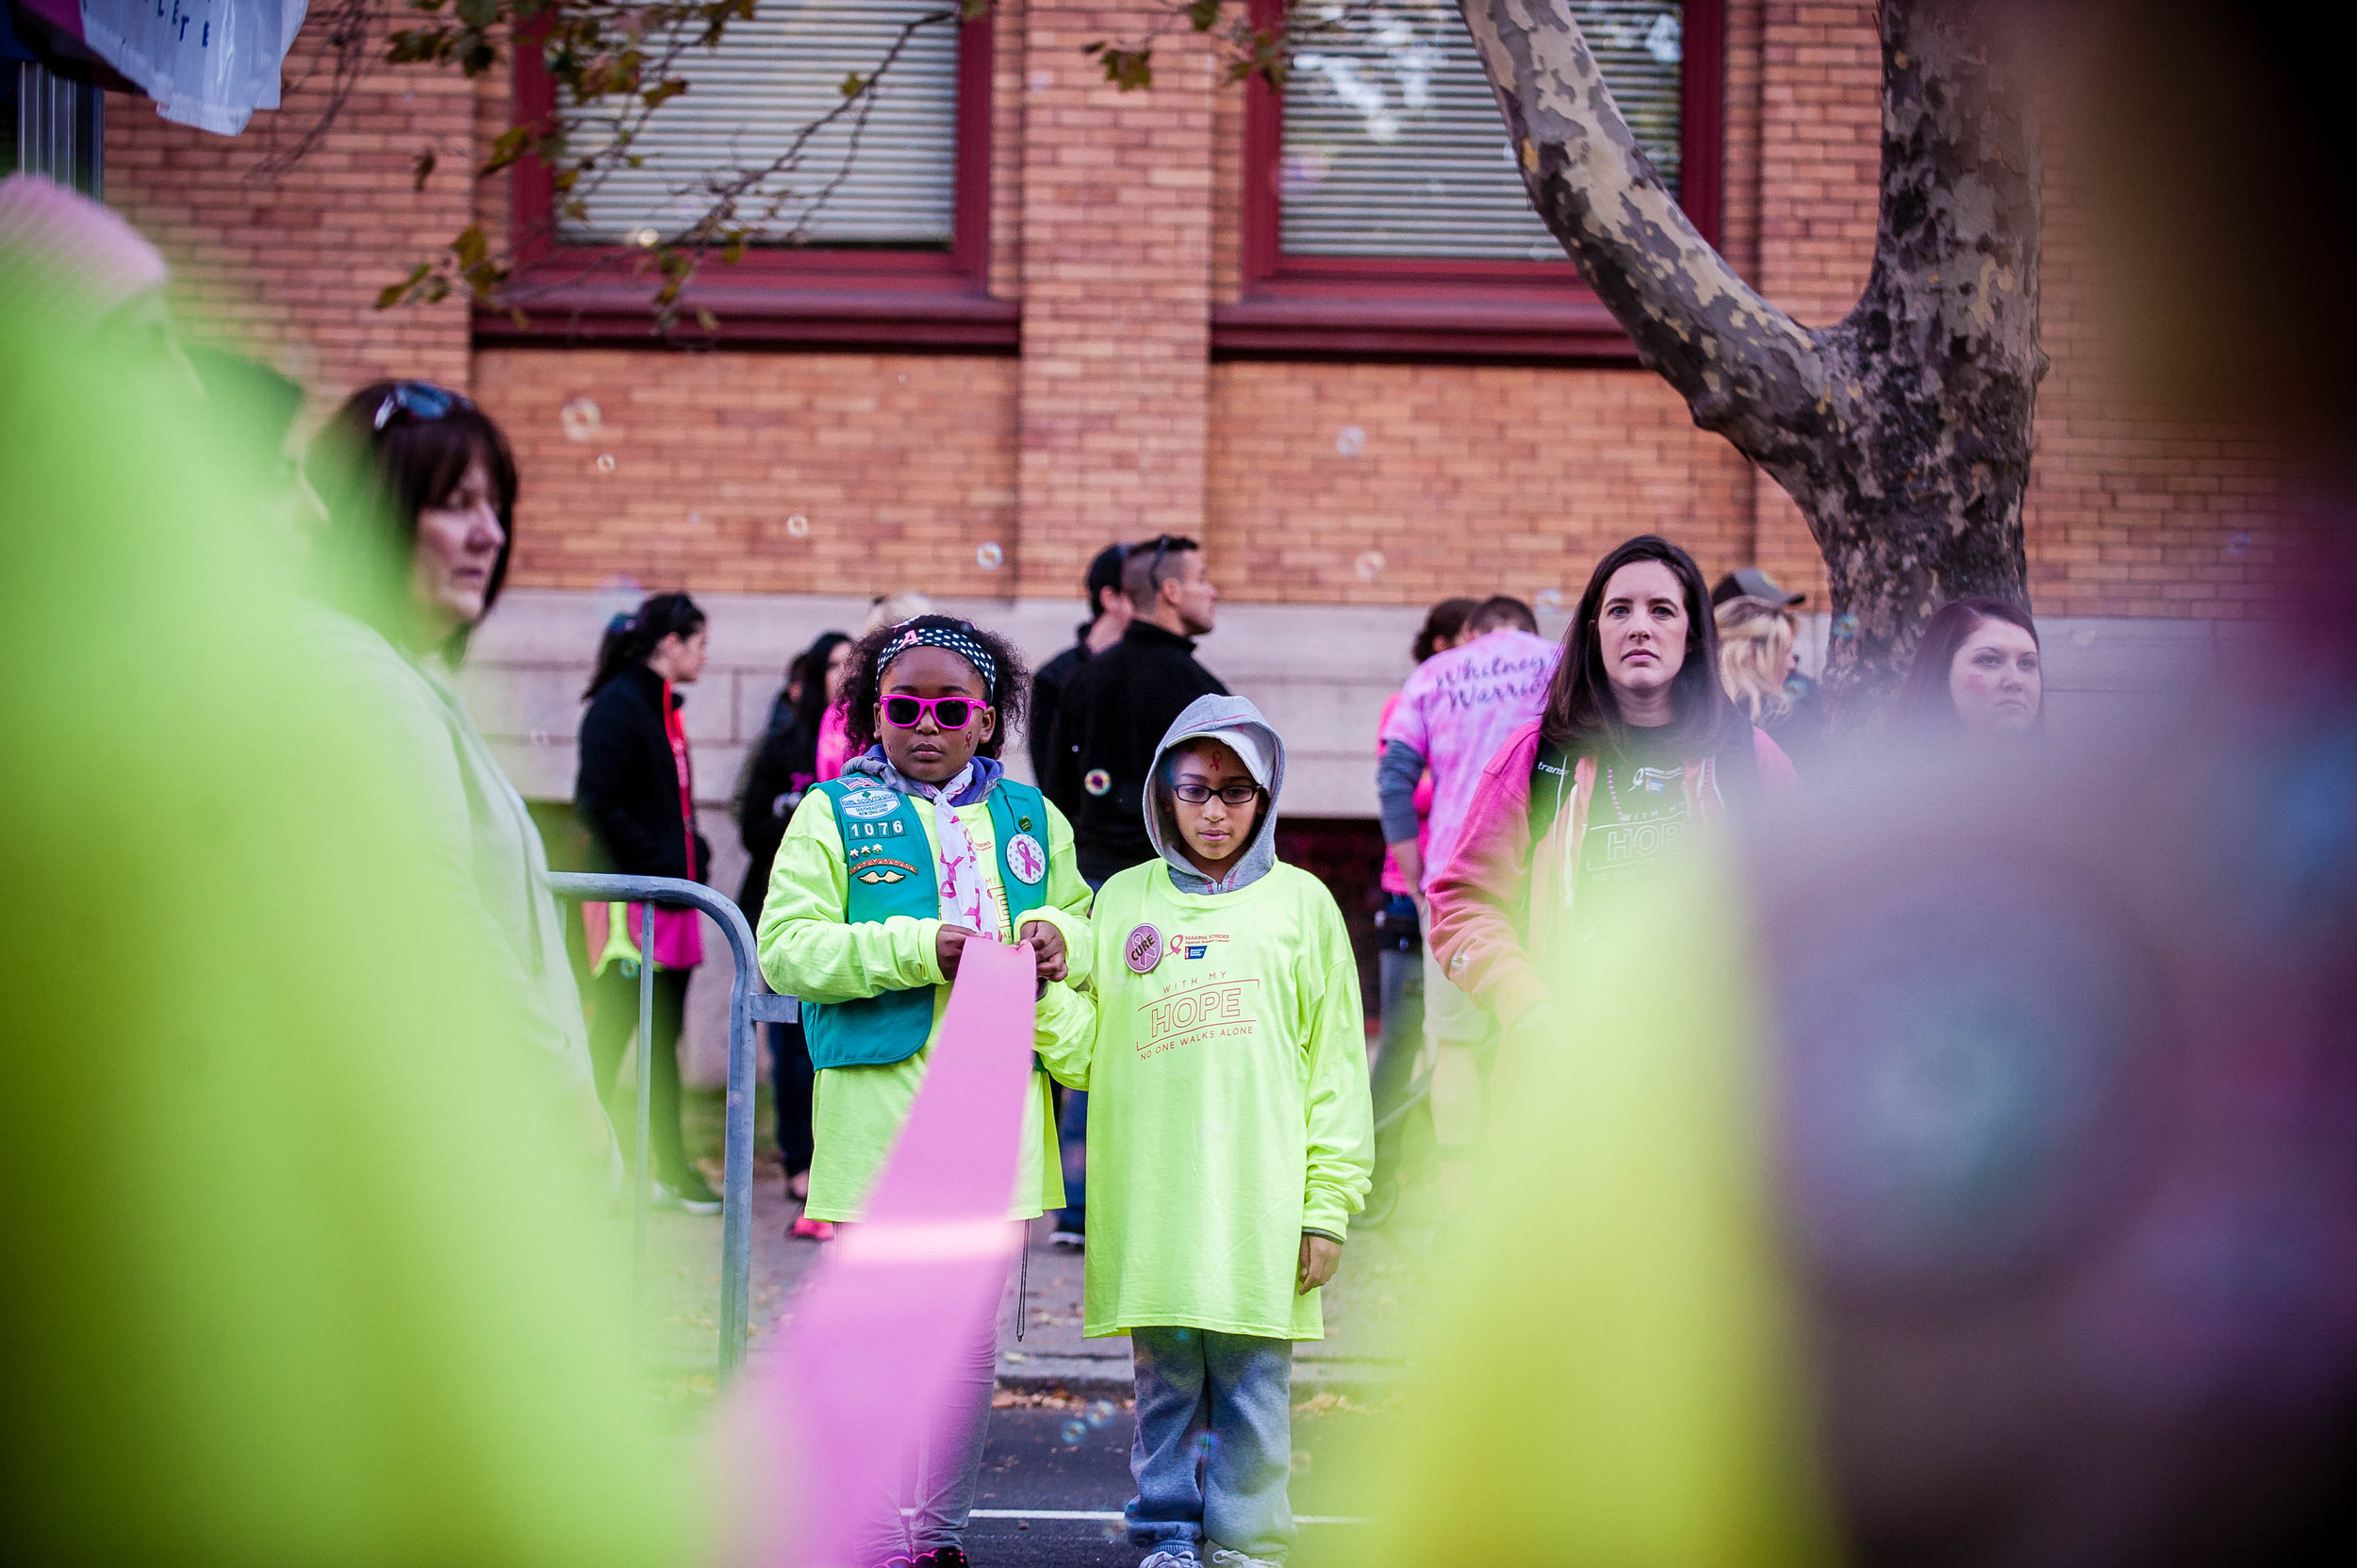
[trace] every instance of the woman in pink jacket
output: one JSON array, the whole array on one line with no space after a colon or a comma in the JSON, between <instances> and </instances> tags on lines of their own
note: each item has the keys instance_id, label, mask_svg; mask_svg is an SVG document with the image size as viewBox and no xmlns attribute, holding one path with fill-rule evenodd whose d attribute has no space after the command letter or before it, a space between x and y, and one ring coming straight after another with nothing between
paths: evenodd
<instances>
[{"instance_id":1,"label":"woman in pink jacket","mask_svg":"<svg viewBox=\"0 0 2357 1568\"><path fill-rule=\"evenodd\" d=\"M1541 720L1515 733L1487 765L1450 862L1431 889L1429 940L1451 981L1492 1011L1508 1032L1539 1015L1549 953L1592 930L1599 912L1639 885L1699 827L1720 816L1790 791L1797 782L1790 763L1769 736L1743 718L1717 681L1716 632L1704 578L1689 554L1664 538L1647 534L1624 542L1599 562L1577 607Z\"/></svg>"}]
</instances>

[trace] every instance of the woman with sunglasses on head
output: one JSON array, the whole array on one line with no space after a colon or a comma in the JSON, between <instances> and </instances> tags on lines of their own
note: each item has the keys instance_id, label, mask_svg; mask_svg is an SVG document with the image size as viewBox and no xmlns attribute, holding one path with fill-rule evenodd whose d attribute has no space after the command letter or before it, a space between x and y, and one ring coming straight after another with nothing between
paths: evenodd
<instances>
[{"instance_id":1,"label":"woman with sunglasses on head","mask_svg":"<svg viewBox=\"0 0 2357 1568\"><path fill-rule=\"evenodd\" d=\"M517 477L509 448L498 426L461 394L424 382L381 382L357 390L310 442L304 468L326 512L310 552L321 606L305 625L314 652L347 680L400 748L404 763L431 778L411 827L420 860L445 887L451 928L463 951L489 970L511 1005L517 1035L545 1075L549 1095L589 1164L618 1191L620 1157L595 1092L579 997L540 837L524 803L503 774L450 680L472 632L497 601L512 553Z\"/></svg>"},{"instance_id":2,"label":"woman with sunglasses on head","mask_svg":"<svg viewBox=\"0 0 2357 1568\"><path fill-rule=\"evenodd\" d=\"M1090 890L1079 876L1070 825L1037 788L1007 778L998 758L1006 734L1019 723L1030 682L1014 649L1004 639L956 618L928 613L866 634L852 650L844 703L855 753L839 778L814 784L796 812L778 850L756 939L763 970L778 993L800 997L807 1047L815 1066L814 1148L805 1214L816 1221L854 1222L906 1119L927 1066L964 949L973 942L1003 942L1028 948L1041 986L1033 1045L1045 1065L1069 1083L1083 1080L1095 1017L1090 1002L1064 983L1068 953L1087 950ZM860 1568L890 1563L964 1568L963 1538L978 1479L996 1359L995 1334L985 1330L964 1362L971 1427L920 1456L912 1496L875 1498ZM1017 1178L1008 1218L1027 1221L1063 1202L1046 1076L1036 1072L1024 1107Z\"/></svg>"},{"instance_id":3,"label":"woman with sunglasses on head","mask_svg":"<svg viewBox=\"0 0 2357 1568\"><path fill-rule=\"evenodd\" d=\"M1496 1015L1510 1045L1564 1024L1549 1015L1546 978L1557 951L1599 931L1707 823L1797 786L1791 764L1775 743L1735 707L1720 682L1716 629L1705 580L1688 553L1658 536L1645 535L1615 547L1596 566L1570 627L1541 719L1517 731L1487 764L1450 862L1429 891L1432 950L1451 980Z\"/></svg>"},{"instance_id":4,"label":"woman with sunglasses on head","mask_svg":"<svg viewBox=\"0 0 2357 1568\"><path fill-rule=\"evenodd\" d=\"M651 595L635 611L615 617L602 635L580 734L575 803L606 871L702 882L710 869L710 847L695 825L693 771L678 687L695 683L706 662L708 635L704 614L684 592ZM691 973L701 958L701 916L691 908L657 906L653 916L654 978L649 1106L650 1149L656 1201L697 1214L719 1213L720 1200L686 1158L680 1128L677 1051ZM582 910L594 979L590 1046L601 1095L612 1097L621 1058L638 1024L641 910L637 904L587 904Z\"/></svg>"}]
</instances>

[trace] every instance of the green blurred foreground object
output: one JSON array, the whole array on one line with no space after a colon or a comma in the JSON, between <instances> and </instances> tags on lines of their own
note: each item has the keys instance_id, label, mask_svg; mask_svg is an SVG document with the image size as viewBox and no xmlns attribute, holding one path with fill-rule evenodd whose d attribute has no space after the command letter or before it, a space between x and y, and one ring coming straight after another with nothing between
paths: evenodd
<instances>
[{"instance_id":1,"label":"green blurred foreground object","mask_svg":"<svg viewBox=\"0 0 2357 1568\"><path fill-rule=\"evenodd\" d=\"M1580 949L1555 990L1580 1005L1559 1008L1553 1035L1576 1047L1502 1059L1492 1089L1488 1166L1458 1246L1422 1386L1394 1423L1387 1450L1365 1458L1387 1507L1366 1532L1305 1542L1301 1564L1344 1560L1384 1568L1472 1563L1581 1564L1604 1568L1798 1568L1838 1561L1806 1413L1811 1395L1796 1345L1796 1314L1774 1254L1771 1201L1763 1187L1760 1041L1743 1015L1748 982L1738 902L1719 891L1717 858L1696 855L1631 904L1607 935Z\"/></svg>"},{"instance_id":2,"label":"green blurred foreground object","mask_svg":"<svg viewBox=\"0 0 2357 1568\"><path fill-rule=\"evenodd\" d=\"M414 799L409 769L350 694L332 691L295 652L292 562L225 450L221 410L198 404L184 371L53 339L0 304L0 619L10 630L0 655L1 1009L9 1073L0 1102L0 1560L614 1565L698 1561L712 1555L677 1461L659 1460L628 1358L618 1278L593 1246L594 1204L473 954L459 949L399 845Z\"/></svg>"}]
</instances>

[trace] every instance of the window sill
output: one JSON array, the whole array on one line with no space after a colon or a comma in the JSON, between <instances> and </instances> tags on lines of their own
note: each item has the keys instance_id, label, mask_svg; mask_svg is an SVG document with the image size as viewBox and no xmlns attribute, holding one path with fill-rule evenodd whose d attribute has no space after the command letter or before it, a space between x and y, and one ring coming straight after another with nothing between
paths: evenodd
<instances>
[{"instance_id":1,"label":"window sill","mask_svg":"<svg viewBox=\"0 0 2357 1568\"><path fill-rule=\"evenodd\" d=\"M766 266L752 258L733 268L712 263L687 290L669 340L683 346L783 349L900 349L1012 355L1019 349L1020 305L976 289L971 279L948 271L909 268L896 256L824 268ZM521 325L503 309L477 309L472 337L479 346L552 347L655 341L652 281L634 276L584 276L585 263L600 254L588 251L582 261L548 259L519 268L510 288L527 318ZM698 321L698 310L709 312L718 324L708 330Z\"/></svg>"},{"instance_id":2,"label":"window sill","mask_svg":"<svg viewBox=\"0 0 2357 1568\"><path fill-rule=\"evenodd\" d=\"M1634 343L1599 300L1584 287L1557 285L1356 281L1275 278L1253 288L1238 303L1214 306L1211 345L1214 358L1344 359L1634 367L1638 361Z\"/></svg>"}]
</instances>

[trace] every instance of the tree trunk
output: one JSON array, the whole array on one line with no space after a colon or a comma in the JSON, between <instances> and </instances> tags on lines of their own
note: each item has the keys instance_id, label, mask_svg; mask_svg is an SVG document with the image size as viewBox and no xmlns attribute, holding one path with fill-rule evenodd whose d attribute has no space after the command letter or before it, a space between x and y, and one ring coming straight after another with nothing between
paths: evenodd
<instances>
[{"instance_id":1,"label":"tree trunk","mask_svg":"<svg viewBox=\"0 0 2357 1568\"><path fill-rule=\"evenodd\" d=\"M1827 563L1835 620L1825 683L1838 713L1854 719L1898 681L1925 619L1946 600L1986 593L2028 605L2021 510L2029 476L2036 386L2046 367L2038 346L2039 148L2027 75L2008 60L2001 29L1973 0L1882 0L1883 141L1877 241L1871 277L1855 308L1833 327L1805 329L1759 296L1691 226L1636 142L1612 101L1578 26L1558 0L1461 0L1539 212L1636 343L1640 359L1680 392L1700 427L1719 433L1772 476L1798 503Z\"/></svg>"}]
</instances>

